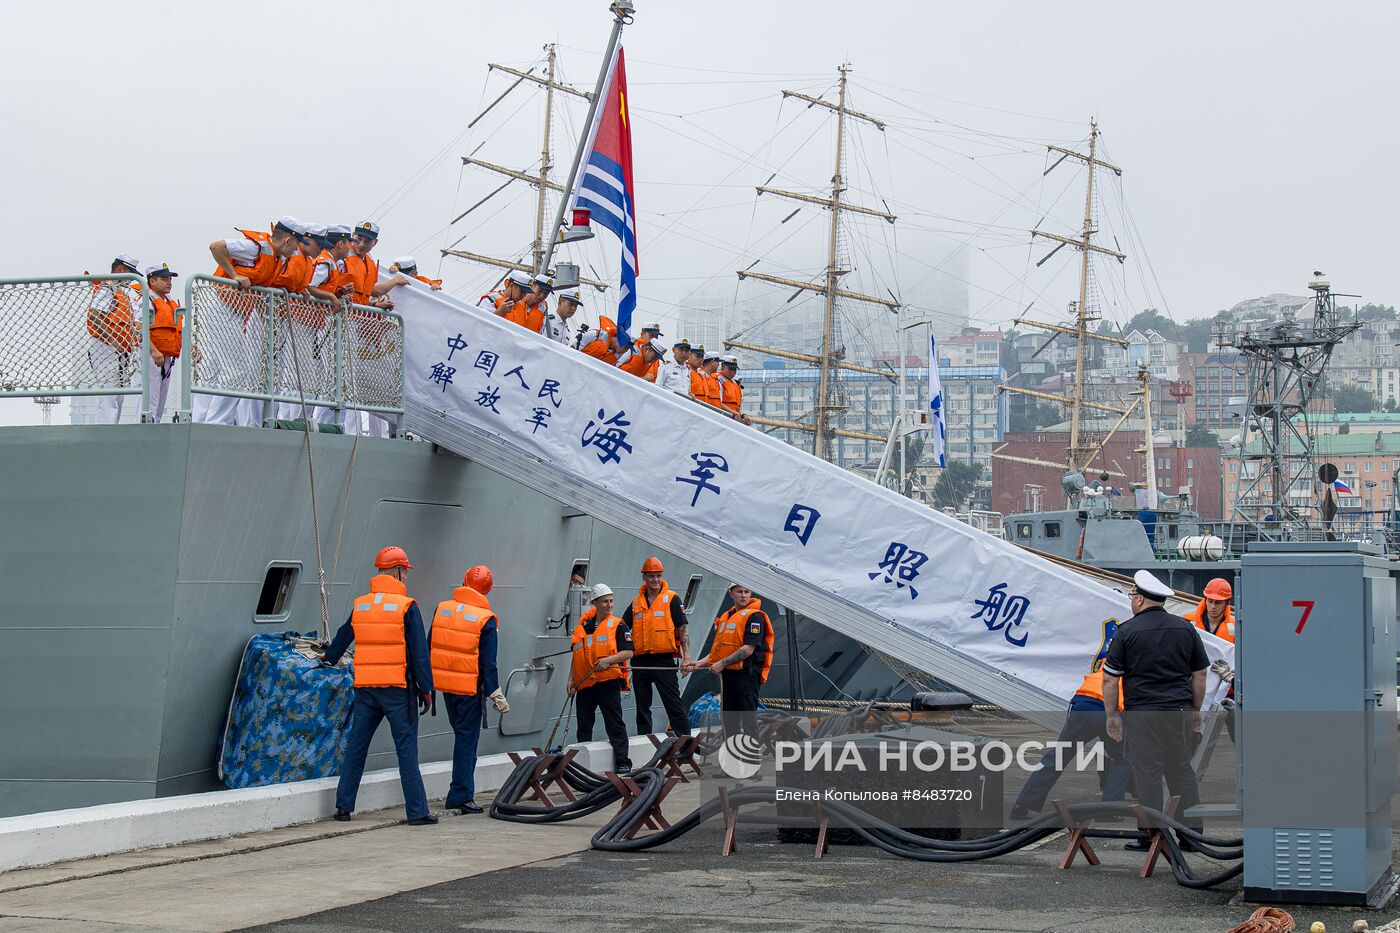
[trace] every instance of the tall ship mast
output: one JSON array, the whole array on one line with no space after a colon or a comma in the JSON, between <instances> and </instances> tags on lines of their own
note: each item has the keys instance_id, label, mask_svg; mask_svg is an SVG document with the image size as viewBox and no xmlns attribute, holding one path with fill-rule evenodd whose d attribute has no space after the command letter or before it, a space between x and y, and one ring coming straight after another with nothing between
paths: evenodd
<instances>
[{"instance_id":1,"label":"tall ship mast","mask_svg":"<svg viewBox=\"0 0 1400 933\"><path fill-rule=\"evenodd\" d=\"M1061 335L1073 336L1075 343L1074 379L1066 395L1002 384L1000 390L1058 403L1068 408L1070 415L1070 433L1064 463L1057 463L993 452L993 458L1036 465L1057 467L1066 470L1066 493L1070 490L1074 477L1079 476L1078 485L1082 486L1082 474L1107 441L1129 417L1145 395L1125 408L1085 398L1084 383L1088 344L1092 340L1127 347L1127 340L1089 330L1090 324L1101 317L1092 301L1093 254L1109 256L1123 263L1127 257L1124 253L1094 242L1097 226L1096 170L1103 169L1121 177L1122 169L1098 156L1099 129L1096 122L1091 120L1088 153L1053 145L1046 146L1050 152L1059 154L1059 159L1045 170L1045 175L1067 160L1075 160L1086 165L1086 186L1081 234L1077 239L1035 228L1030 235L1054 242L1056 246L1036 263L1040 267L1067 245L1079 250L1079 284L1077 301L1073 302L1074 326L1068 326L1017 317L1014 323L1047 331L1053 334L1039 352L1046 349ZM1081 435L1084 408L1118 415L1119 419L1097 445L1089 446ZM1114 470L1107 473L1123 476Z\"/></svg>"},{"instance_id":2,"label":"tall ship mast","mask_svg":"<svg viewBox=\"0 0 1400 933\"><path fill-rule=\"evenodd\" d=\"M550 193L565 198L564 186L553 180L554 109L556 92L564 99L577 99L592 103L595 95L558 80L558 60L556 44L545 45L544 76L536 75L533 67L525 71L495 63L488 64L488 70L514 77L516 81L489 104L468 126L474 126L524 83L537 85L544 93L542 138L538 170L514 169L476 157L484 143L462 158L462 164L485 170L505 178L502 184L452 219L451 224L456 224L516 183L522 182L536 189L533 236L527 261L524 256L513 258L486 255L452 246L441 250L441 254L504 270L536 273L545 271L550 257L551 247L557 240L550 237L547 221ZM608 287L606 282L590 278L579 278L578 282L602 291Z\"/></svg>"},{"instance_id":3,"label":"tall ship mast","mask_svg":"<svg viewBox=\"0 0 1400 933\"><path fill-rule=\"evenodd\" d=\"M830 212L825 268L821 284L752 271L757 262L736 272L740 280L751 279L823 295L824 303L820 354L812 355L732 339L724 341L726 347L760 352L818 366L818 387L812 411L813 423L754 416L751 420L757 425L801 431L813 435L813 455L825 460L834 461L833 437L846 437L884 442L886 436L844 429L841 417L847 407L839 373L848 371L892 377L890 371L846 362L838 316L838 301L859 301L883 306L896 313L902 305L893 295L886 299L841 288L841 278L851 270L844 266L840 238L841 213L846 212L880 218L893 225L897 218L894 214L843 200L847 187L844 170L847 120L865 122L883 132L885 123L871 115L849 108L847 99L849 64L838 67L837 102L784 89L781 96L806 101L809 107L821 107L835 114L836 123L835 164L828 198L767 187L767 183L756 188L759 195L770 194L804 204L820 205Z\"/></svg>"}]
</instances>

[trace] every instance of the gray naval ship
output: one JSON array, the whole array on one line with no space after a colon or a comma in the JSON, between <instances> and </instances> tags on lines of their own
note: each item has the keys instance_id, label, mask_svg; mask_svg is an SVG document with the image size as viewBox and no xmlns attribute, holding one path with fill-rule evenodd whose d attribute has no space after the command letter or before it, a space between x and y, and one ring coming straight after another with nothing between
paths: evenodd
<instances>
[{"instance_id":1,"label":"gray naval ship","mask_svg":"<svg viewBox=\"0 0 1400 933\"><path fill-rule=\"evenodd\" d=\"M491 600L501 619L499 665L512 709L502 716L491 710L481 741L483 755L542 745L562 714L570 634L584 595L571 579L609 583L625 606L647 555L659 554L692 619L697 653L729 581L523 485L509 476L407 435L384 438L305 432L275 418L277 401L315 403L400 420L403 407L402 320L363 308L325 309L331 323L320 346L298 345L286 328L254 326L289 317L284 295L261 293L267 305L240 327L210 279L191 277L186 288L185 360L197 357L190 384L171 391L175 422L0 426L0 514L4 515L5 610L0 614L0 816L217 789L217 750L244 646L258 632L317 632L321 623L320 559L331 629L347 617L353 597L366 591L374 553L387 543L403 546L414 563L409 592L428 604L447 597L467 566L485 562L496 575ZM10 397L57 398L120 392L144 413L152 409L144 384L127 372L104 383L87 361L86 311L95 288L131 286L135 279L82 277L0 282L0 332L23 336L0 347L0 393ZM854 641L771 606L778 639L768 697L803 693L788 664L806 669L806 699L886 696L908 686ZM262 404L271 428L190 423L191 389L246 398ZM421 719L422 760L450 759L452 734L445 717ZM372 748L369 768L394 766L386 732ZM688 697L705 692L704 675L695 675Z\"/></svg>"}]
</instances>

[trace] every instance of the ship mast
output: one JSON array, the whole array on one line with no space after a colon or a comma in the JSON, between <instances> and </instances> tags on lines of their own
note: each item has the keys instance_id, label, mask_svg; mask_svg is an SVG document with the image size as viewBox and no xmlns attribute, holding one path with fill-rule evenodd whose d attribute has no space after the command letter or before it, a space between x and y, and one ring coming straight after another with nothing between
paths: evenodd
<instances>
[{"instance_id":1,"label":"ship mast","mask_svg":"<svg viewBox=\"0 0 1400 933\"><path fill-rule=\"evenodd\" d=\"M527 263L451 248L441 250L443 255L452 256L509 271L513 270L533 273L541 270L545 264L549 244L545 228L548 193L552 191L563 195L563 187L550 178L552 167L552 124L554 91L591 102L593 95L556 80L557 51L554 43L546 45L546 72L543 78L528 71L523 72L500 64L490 63L487 68L517 78L506 94L525 81L541 86L545 91L543 137L539 172L535 174L522 170L516 170L468 155L462 157L462 164L478 167L505 177L507 181L486 199L502 190L513 181L522 181L538 189L537 205L532 250L533 263ZM599 289L607 288L605 282L580 277L579 282ZM466 212L454 219L454 223L485 202L485 198ZM487 110L504 98L504 93Z\"/></svg>"},{"instance_id":2,"label":"ship mast","mask_svg":"<svg viewBox=\"0 0 1400 933\"><path fill-rule=\"evenodd\" d=\"M1084 377L1088 340L1095 340L1127 347L1127 340L1091 332L1088 325L1100 317L1090 306L1090 262L1092 252L1110 256L1123 263L1126 254L1092 242L1097 230L1094 217L1096 169L1102 168L1120 177L1123 169L1098 157L1097 146L1098 129L1096 122L1091 122L1088 154L1054 145L1046 147L1061 157L1042 174L1047 174L1069 158L1087 165L1087 177L1084 212L1080 238L1071 238L1038 229L1031 230L1032 236L1052 240L1058 245L1036 264L1041 266L1066 245L1080 250L1080 270L1078 300L1074 303L1075 323L1070 327L1016 317L1014 323L1075 337L1075 375L1067 396L1008 385L999 386L1000 390L1055 402L1070 408L1070 436L1064 464L992 453L995 458L1065 469L1072 473L1083 471L1102 448L1103 442L1092 448L1085 447L1081 434L1083 409L1088 408L1120 415L1120 419L1109 435L1123 422L1141 400L1126 409L1084 399Z\"/></svg>"},{"instance_id":3,"label":"ship mast","mask_svg":"<svg viewBox=\"0 0 1400 933\"><path fill-rule=\"evenodd\" d=\"M827 208L830 212L825 283L819 284L744 270L736 272L740 279L751 278L770 283L824 294L824 307L821 352L816 357L730 340L725 341L726 348L738 347L811 362L818 366L818 389L814 407L815 425L809 425L758 417L752 419L755 424L807 431L814 434L814 455L821 459L832 460L832 437L851 437L879 441L886 441L886 436L845 430L833 421L845 407L841 400L839 371L843 369L892 375L844 362L844 347L837 347L837 299L861 301L882 305L897 312L901 306L898 301L856 293L840 287L840 278L850 270L839 267L839 224L842 211L882 218L892 224L896 219L894 214L844 202L844 149L847 118L867 122L883 132L886 124L872 116L847 107L847 85L850 65L838 67L839 77L837 103L789 90L781 91L784 98L791 97L834 112L837 120L835 158L830 197L824 198L760 186L756 189L759 195L769 194Z\"/></svg>"}]
</instances>

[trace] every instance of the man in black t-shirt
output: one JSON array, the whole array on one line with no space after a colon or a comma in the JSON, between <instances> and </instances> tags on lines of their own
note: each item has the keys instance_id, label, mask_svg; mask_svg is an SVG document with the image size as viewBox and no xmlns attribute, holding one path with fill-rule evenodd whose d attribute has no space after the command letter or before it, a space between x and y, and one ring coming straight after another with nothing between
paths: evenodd
<instances>
[{"instance_id":1,"label":"man in black t-shirt","mask_svg":"<svg viewBox=\"0 0 1400 933\"><path fill-rule=\"evenodd\" d=\"M1115 741L1123 741L1126 718L1127 750L1134 767L1137 799L1145 807L1159 811L1163 809L1162 782L1165 777L1169 793L1180 798L1178 817L1199 803L1197 779L1191 764L1191 732L1199 731L1209 662L1197 629L1188 621L1165 610L1164 603L1174 592L1146 571L1137 571L1131 603L1135 615L1117 628L1102 669L1108 733ZM1122 681L1123 715L1114 708ZM1199 830L1200 820L1181 820ZM1132 843L1129 848L1146 848L1144 843Z\"/></svg>"}]
</instances>

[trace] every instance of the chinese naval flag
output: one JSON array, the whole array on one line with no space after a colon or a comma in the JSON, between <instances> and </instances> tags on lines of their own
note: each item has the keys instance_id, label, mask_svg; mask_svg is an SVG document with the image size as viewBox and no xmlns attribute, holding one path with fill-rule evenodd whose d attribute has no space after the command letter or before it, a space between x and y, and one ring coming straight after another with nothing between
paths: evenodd
<instances>
[{"instance_id":1,"label":"chinese naval flag","mask_svg":"<svg viewBox=\"0 0 1400 933\"><path fill-rule=\"evenodd\" d=\"M593 219L617 236L621 244L621 272L617 313L618 339L624 346L631 342L629 331L636 302L636 278L638 271L631 136L623 48L618 46L608 66L603 92L585 149L585 160L574 192L571 207L591 209Z\"/></svg>"}]
</instances>

